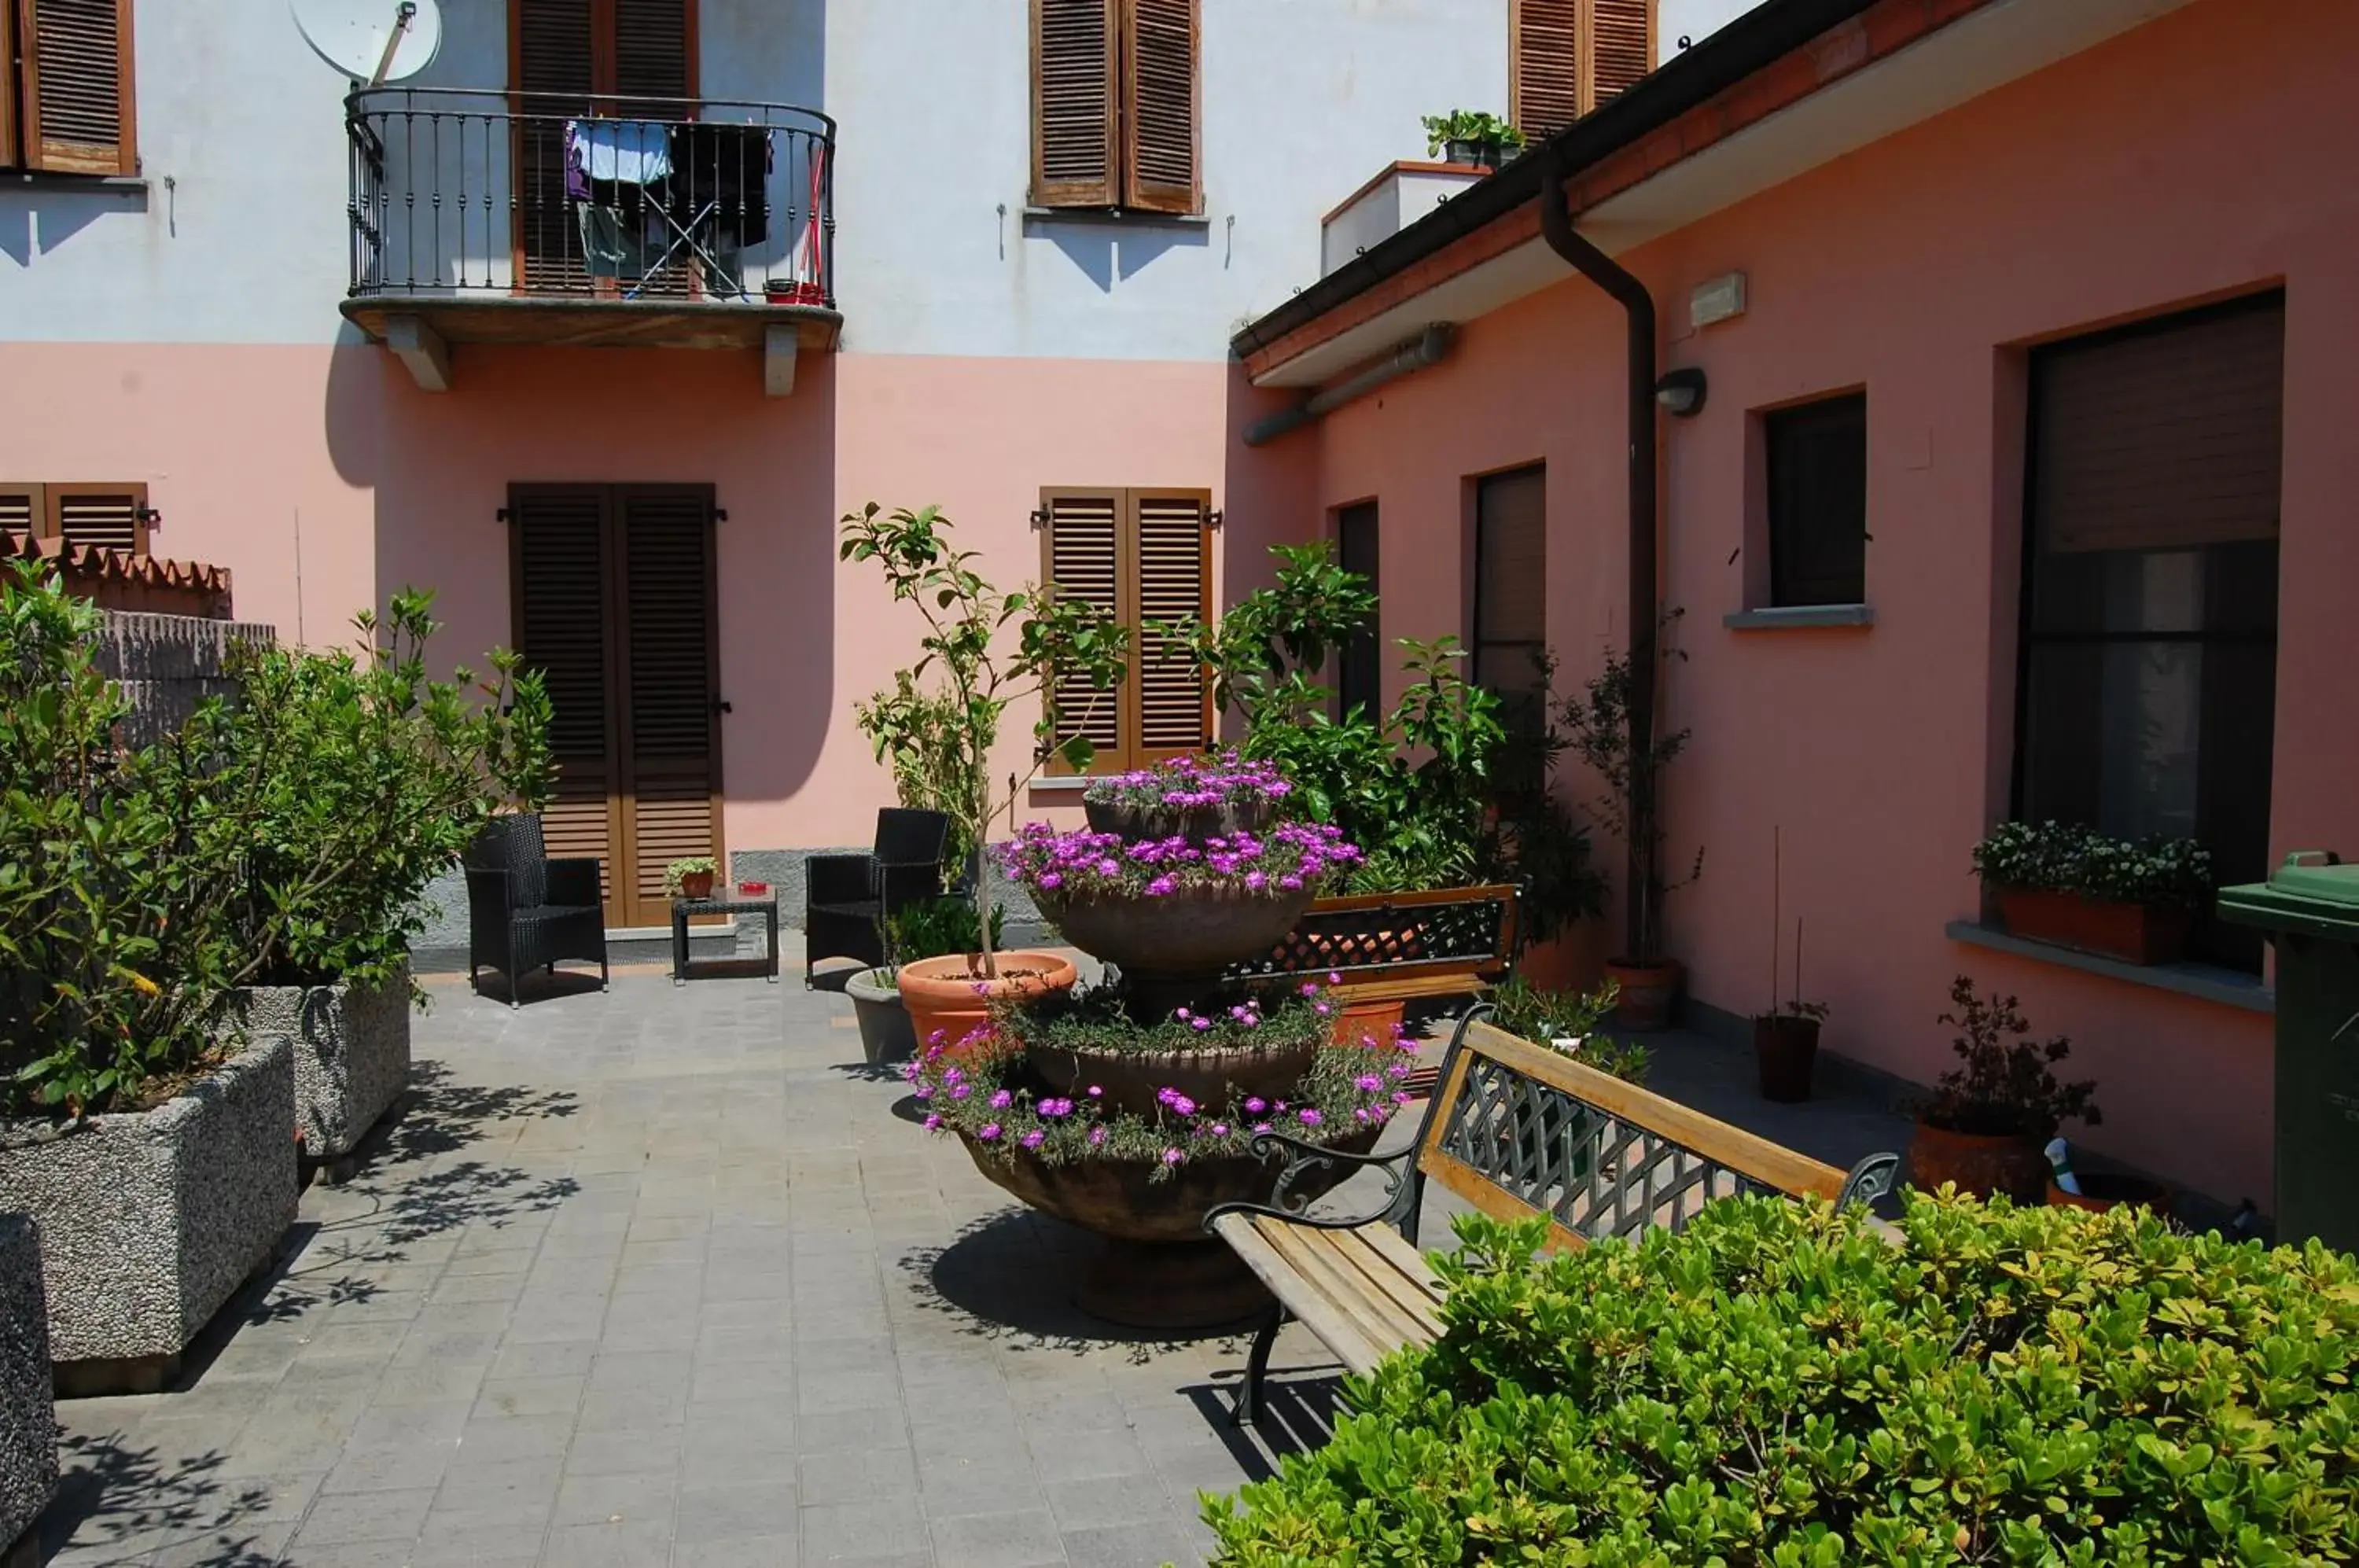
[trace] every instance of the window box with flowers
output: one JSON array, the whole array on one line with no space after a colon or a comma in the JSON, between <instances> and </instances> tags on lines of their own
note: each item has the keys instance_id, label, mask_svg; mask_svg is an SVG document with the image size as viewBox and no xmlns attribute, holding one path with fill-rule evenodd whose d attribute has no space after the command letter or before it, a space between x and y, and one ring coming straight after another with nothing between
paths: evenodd
<instances>
[{"instance_id":1,"label":"window box with flowers","mask_svg":"<svg viewBox=\"0 0 2359 1568\"><path fill-rule=\"evenodd\" d=\"M2049 822L2004 822L1973 849L1974 868L1994 895L2009 934L2142 965L2175 964L2183 954L2198 908L2213 889L2210 853L2192 839L2131 841L2113 839L2086 827Z\"/></svg>"}]
</instances>

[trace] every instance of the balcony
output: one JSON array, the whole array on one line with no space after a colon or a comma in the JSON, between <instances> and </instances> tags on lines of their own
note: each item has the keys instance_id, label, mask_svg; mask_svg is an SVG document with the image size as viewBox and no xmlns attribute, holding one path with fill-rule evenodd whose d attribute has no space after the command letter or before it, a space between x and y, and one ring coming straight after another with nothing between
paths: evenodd
<instances>
[{"instance_id":1,"label":"balcony","mask_svg":"<svg viewBox=\"0 0 2359 1568\"><path fill-rule=\"evenodd\" d=\"M797 350L832 350L841 326L832 287L834 121L815 111L761 102L641 98L591 100L564 94L397 86L356 89L345 99L350 156L351 279L342 314L397 354L428 390L448 389L453 343L762 349L770 392L790 392Z\"/></svg>"}]
</instances>

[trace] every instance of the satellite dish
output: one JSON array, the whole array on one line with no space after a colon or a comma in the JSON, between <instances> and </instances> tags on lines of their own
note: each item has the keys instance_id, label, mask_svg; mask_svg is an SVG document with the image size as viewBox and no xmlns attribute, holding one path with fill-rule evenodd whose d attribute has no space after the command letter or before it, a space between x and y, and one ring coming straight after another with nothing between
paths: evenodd
<instances>
[{"instance_id":1,"label":"satellite dish","mask_svg":"<svg viewBox=\"0 0 2359 1568\"><path fill-rule=\"evenodd\" d=\"M299 28L316 53L351 79L375 85L407 78L426 68L436 56L441 38L441 18L435 0L289 0L289 9Z\"/></svg>"}]
</instances>

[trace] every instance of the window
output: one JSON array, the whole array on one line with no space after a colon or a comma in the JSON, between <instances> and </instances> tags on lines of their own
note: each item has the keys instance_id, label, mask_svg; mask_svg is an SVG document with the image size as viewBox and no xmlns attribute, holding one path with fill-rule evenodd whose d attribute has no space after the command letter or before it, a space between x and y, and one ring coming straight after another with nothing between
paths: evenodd
<instances>
[{"instance_id":1,"label":"window","mask_svg":"<svg viewBox=\"0 0 2359 1568\"><path fill-rule=\"evenodd\" d=\"M1655 57L1656 0L1511 0L1511 120L1534 141L1551 136L1636 82L1651 71Z\"/></svg>"},{"instance_id":2,"label":"window","mask_svg":"<svg viewBox=\"0 0 2359 1568\"><path fill-rule=\"evenodd\" d=\"M1337 688L1340 711L1347 714L1356 706L1371 718L1382 718L1382 645L1379 626L1374 617L1340 650ZM1338 564L1365 579L1368 591L1380 593L1378 506L1372 501L1341 508L1337 515Z\"/></svg>"},{"instance_id":3,"label":"window","mask_svg":"<svg viewBox=\"0 0 2359 1568\"><path fill-rule=\"evenodd\" d=\"M1770 564L1770 604L1777 607L1865 604L1867 400L1864 392L1769 412L1762 420L1767 460L1767 514Z\"/></svg>"},{"instance_id":4,"label":"window","mask_svg":"<svg viewBox=\"0 0 2359 1568\"><path fill-rule=\"evenodd\" d=\"M87 175L128 176L137 172L133 85L132 0L16 0L0 5L0 69L9 79L0 84L0 166Z\"/></svg>"},{"instance_id":5,"label":"window","mask_svg":"<svg viewBox=\"0 0 2359 1568\"><path fill-rule=\"evenodd\" d=\"M1118 690L1102 692L1077 680L1060 683L1056 692L1060 741L1076 734L1086 735L1097 749L1090 772L1122 771L1205 747L1212 736L1211 690L1201 666L1148 626L1211 618L1210 492L1201 490L1050 488L1042 492L1042 580L1061 593L1092 602L1134 633L1129 675Z\"/></svg>"},{"instance_id":6,"label":"window","mask_svg":"<svg viewBox=\"0 0 2359 1568\"><path fill-rule=\"evenodd\" d=\"M110 483L0 483L0 537L11 550L21 546L27 539L61 539L70 544L120 550L143 557L149 553L149 534L157 517L147 505L147 487L143 484Z\"/></svg>"},{"instance_id":7,"label":"window","mask_svg":"<svg viewBox=\"0 0 2359 1568\"><path fill-rule=\"evenodd\" d=\"M1476 492L1472 653L1473 683L1502 698L1499 718L1515 743L1536 741L1545 727L1547 693L1539 663L1546 650L1546 528L1544 468L1535 467L1480 480ZM1529 781L1508 777L1502 783L1511 789ZM1512 754L1519 759L1527 757L1527 746L1517 743Z\"/></svg>"},{"instance_id":8,"label":"window","mask_svg":"<svg viewBox=\"0 0 2359 1568\"><path fill-rule=\"evenodd\" d=\"M2018 818L2082 823L2125 838L2192 835L2211 850L2223 883L2260 879L2267 872L2275 685L2284 318L2282 296L2276 296L2055 345L2032 357L2027 558L2016 809ZM2212 961L2257 971L2261 946L2252 933L2202 922L2196 951Z\"/></svg>"},{"instance_id":9,"label":"window","mask_svg":"<svg viewBox=\"0 0 2359 1568\"><path fill-rule=\"evenodd\" d=\"M1201 211L1198 0L1033 0L1033 171L1031 199L1036 206L1133 210L1192 214Z\"/></svg>"}]
</instances>

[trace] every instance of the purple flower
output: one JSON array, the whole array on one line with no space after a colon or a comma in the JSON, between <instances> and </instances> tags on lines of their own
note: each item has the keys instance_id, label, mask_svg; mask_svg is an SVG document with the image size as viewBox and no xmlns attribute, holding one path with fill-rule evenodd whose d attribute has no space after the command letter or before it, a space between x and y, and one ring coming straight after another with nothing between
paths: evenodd
<instances>
[{"instance_id":1,"label":"purple flower","mask_svg":"<svg viewBox=\"0 0 2359 1568\"><path fill-rule=\"evenodd\" d=\"M1087 1087L1087 1095L1092 1098L1098 1098L1103 1096L1103 1090L1101 1085L1093 1084Z\"/></svg>"},{"instance_id":2,"label":"purple flower","mask_svg":"<svg viewBox=\"0 0 2359 1568\"><path fill-rule=\"evenodd\" d=\"M1105 1141L1108 1135L1105 1127L1098 1126L1091 1128L1088 1138L1089 1144L1093 1147L1101 1145Z\"/></svg>"},{"instance_id":3,"label":"purple flower","mask_svg":"<svg viewBox=\"0 0 2359 1568\"><path fill-rule=\"evenodd\" d=\"M1012 1104L1013 1096L1011 1092L1002 1088L991 1096L990 1105L993 1109L1006 1109Z\"/></svg>"},{"instance_id":4,"label":"purple flower","mask_svg":"<svg viewBox=\"0 0 2359 1568\"><path fill-rule=\"evenodd\" d=\"M1331 971L1327 977L1327 983L1332 985L1337 985L1342 984L1342 977L1339 972Z\"/></svg>"},{"instance_id":5,"label":"purple flower","mask_svg":"<svg viewBox=\"0 0 2359 1568\"><path fill-rule=\"evenodd\" d=\"M1042 873L1038 878L1038 885L1044 889L1052 890L1061 886L1063 878L1059 873L1052 871Z\"/></svg>"},{"instance_id":6,"label":"purple flower","mask_svg":"<svg viewBox=\"0 0 2359 1568\"><path fill-rule=\"evenodd\" d=\"M1411 1102L1412 1096L1408 1092L1402 1090L1394 1092L1391 1097L1396 1105L1406 1105Z\"/></svg>"},{"instance_id":7,"label":"purple flower","mask_svg":"<svg viewBox=\"0 0 2359 1568\"><path fill-rule=\"evenodd\" d=\"M1317 1109L1310 1107L1302 1107L1298 1114L1298 1118L1304 1126L1316 1127L1321 1124L1323 1117Z\"/></svg>"},{"instance_id":8,"label":"purple flower","mask_svg":"<svg viewBox=\"0 0 2359 1568\"><path fill-rule=\"evenodd\" d=\"M988 1142L997 1140L1001 1135L1002 1129L997 1122L984 1124L979 1130L977 1136L980 1140Z\"/></svg>"},{"instance_id":9,"label":"purple flower","mask_svg":"<svg viewBox=\"0 0 2359 1568\"><path fill-rule=\"evenodd\" d=\"M1191 1028L1196 1031L1201 1032L1208 1030L1213 1027L1213 1021L1209 1018L1199 1017L1191 1019Z\"/></svg>"},{"instance_id":10,"label":"purple flower","mask_svg":"<svg viewBox=\"0 0 2359 1568\"><path fill-rule=\"evenodd\" d=\"M1242 1107L1249 1114L1258 1116L1266 1109L1266 1103L1259 1096L1246 1098Z\"/></svg>"},{"instance_id":11,"label":"purple flower","mask_svg":"<svg viewBox=\"0 0 2359 1568\"><path fill-rule=\"evenodd\" d=\"M1321 988L1316 980L1303 982L1299 987L1299 994L1306 997L1315 997Z\"/></svg>"},{"instance_id":12,"label":"purple flower","mask_svg":"<svg viewBox=\"0 0 2359 1568\"><path fill-rule=\"evenodd\" d=\"M1332 1012L1332 1008L1329 1003L1322 1001L1314 1003L1313 1011L1321 1016L1329 1016Z\"/></svg>"},{"instance_id":13,"label":"purple flower","mask_svg":"<svg viewBox=\"0 0 2359 1568\"><path fill-rule=\"evenodd\" d=\"M1259 1135L1268 1134L1273 1130L1270 1123L1263 1122L1255 1125L1252 1129L1255 1134Z\"/></svg>"},{"instance_id":14,"label":"purple flower","mask_svg":"<svg viewBox=\"0 0 2359 1568\"><path fill-rule=\"evenodd\" d=\"M958 1100L963 1100L969 1097L972 1092L972 1086L965 1083L958 1083L951 1088L951 1098Z\"/></svg>"},{"instance_id":15,"label":"purple flower","mask_svg":"<svg viewBox=\"0 0 2359 1568\"><path fill-rule=\"evenodd\" d=\"M1042 1129L1035 1128L1024 1135L1020 1140L1022 1146L1028 1149L1038 1148L1045 1139L1046 1134Z\"/></svg>"},{"instance_id":16,"label":"purple flower","mask_svg":"<svg viewBox=\"0 0 2359 1568\"><path fill-rule=\"evenodd\" d=\"M1168 1165L1176 1165L1183 1161L1185 1157L1183 1151L1176 1147L1166 1149L1162 1157L1163 1162Z\"/></svg>"},{"instance_id":17,"label":"purple flower","mask_svg":"<svg viewBox=\"0 0 2359 1568\"><path fill-rule=\"evenodd\" d=\"M1380 1074L1373 1073L1364 1073L1354 1079L1354 1086L1364 1093L1373 1093L1380 1091L1384 1086L1384 1081Z\"/></svg>"},{"instance_id":18,"label":"purple flower","mask_svg":"<svg viewBox=\"0 0 2359 1568\"><path fill-rule=\"evenodd\" d=\"M923 1127L929 1130L939 1129L942 1124L942 1118L937 1114L929 1113L923 1119Z\"/></svg>"},{"instance_id":19,"label":"purple flower","mask_svg":"<svg viewBox=\"0 0 2359 1568\"><path fill-rule=\"evenodd\" d=\"M1176 884L1171 877L1166 875L1158 877L1147 883L1143 890L1147 897L1159 897L1168 896L1175 890Z\"/></svg>"}]
</instances>

